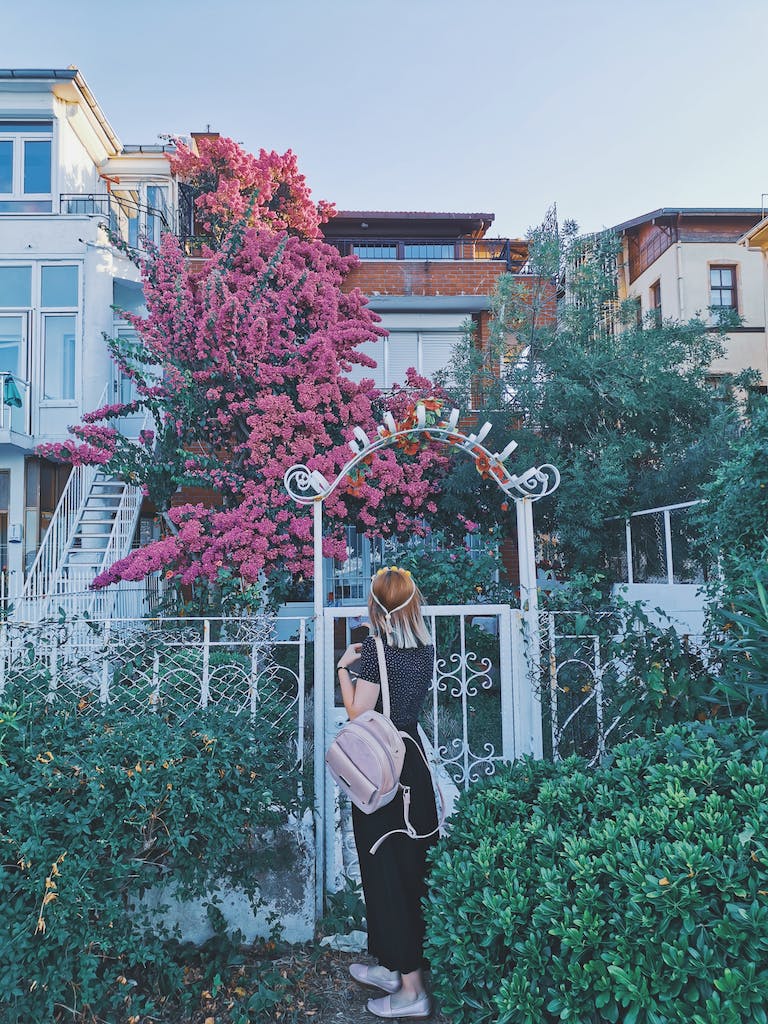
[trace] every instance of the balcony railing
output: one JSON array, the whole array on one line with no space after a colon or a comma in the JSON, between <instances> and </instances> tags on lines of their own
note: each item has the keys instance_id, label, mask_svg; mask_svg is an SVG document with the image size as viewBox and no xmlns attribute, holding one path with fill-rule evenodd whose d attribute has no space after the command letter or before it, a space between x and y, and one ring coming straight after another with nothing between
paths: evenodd
<instances>
[{"instance_id":1,"label":"balcony railing","mask_svg":"<svg viewBox=\"0 0 768 1024\"><path fill-rule=\"evenodd\" d=\"M140 203L130 198L107 193L64 193L60 195L60 213L66 215L93 216L102 218L108 225L109 229L131 248L142 249L145 237L155 244L159 244L161 232L172 231L167 211Z\"/></svg>"},{"instance_id":2,"label":"balcony railing","mask_svg":"<svg viewBox=\"0 0 768 1024\"><path fill-rule=\"evenodd\" d=\"M503 238L460 239L422 238L375 238L364 236L352 238L327 237L326 241L338 249L343 256L355 255L363 261L372 260L396 261L411 260L424 262L439 261L498 261L504 263L506 269L513 272L522 272L526 256L513 250L509 239Z\"/></svg>"}]
</instances>

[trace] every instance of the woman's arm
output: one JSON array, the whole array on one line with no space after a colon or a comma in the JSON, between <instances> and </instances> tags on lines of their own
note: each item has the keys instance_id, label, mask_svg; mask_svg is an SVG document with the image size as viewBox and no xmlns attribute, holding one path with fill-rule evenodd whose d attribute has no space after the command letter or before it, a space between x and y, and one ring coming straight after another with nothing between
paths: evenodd
<instances>
[{"instance_id":1,"label":"woman's arm","mask_svg":"<svg viewBox=\"0 0 768 1024\"><path fill-rule=\"evenodd\" d=\"M350 645L338 663L338 675L344 706L350 721L365 711L374 709L378 699L380 686L367 680L359 679L353 684L349 671L349 666L359 660L362 644L358 643Z\"/></svg>"}]
</instances>

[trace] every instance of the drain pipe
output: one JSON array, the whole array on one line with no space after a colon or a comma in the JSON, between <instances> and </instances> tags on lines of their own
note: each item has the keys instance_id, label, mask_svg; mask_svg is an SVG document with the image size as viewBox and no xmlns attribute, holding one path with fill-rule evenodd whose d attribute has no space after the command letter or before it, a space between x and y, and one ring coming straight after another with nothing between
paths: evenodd
<instances>
[{"instance_id":1,"label":"drain pipe","mask_svg":"<svg viewBox=\"0 0 768 1024\"><path fill-rule=\"evenodd\" d=\"M681 322L685 319L685 306L684 283L681 263L682 265L680 234L680 222L681 216L678 212L676 224L676 234L675 255L677 279L677 285L679 309L679 318Z\"/></svg>"}]
</instances>

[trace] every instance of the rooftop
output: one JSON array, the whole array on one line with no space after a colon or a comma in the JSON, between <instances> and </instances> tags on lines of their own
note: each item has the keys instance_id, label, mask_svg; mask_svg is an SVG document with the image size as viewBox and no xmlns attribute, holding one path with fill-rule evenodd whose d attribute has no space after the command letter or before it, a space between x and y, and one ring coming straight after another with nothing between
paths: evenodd
<instances>
[{"instance_id":1,"label":"rooftop","mask_svg":"<svg viewBox=\"0 0 768 1024\"><path fill-rule=\"evenodd\" d=\"M667 219L678 216L687 217L753 217L760 218L762 214L761 208L681 208L660 208L614 226L611 230L618 232L646 223L661 219Z\"/></svg>"}]
</instances>

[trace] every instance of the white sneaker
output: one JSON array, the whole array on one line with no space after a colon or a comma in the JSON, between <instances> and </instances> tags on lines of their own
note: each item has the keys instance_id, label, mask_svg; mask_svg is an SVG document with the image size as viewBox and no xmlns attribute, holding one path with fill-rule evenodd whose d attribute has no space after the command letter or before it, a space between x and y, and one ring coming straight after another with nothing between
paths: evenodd
<instances>
[{"instance_id":1,"label":"white sneaker","mask_svg":"<svg viewBox=\"0 0 768 1024\"><path fill-rule=\"evenodd\" d=\"M375 988L388 993L395 993L401 988L401 977L399 972L391 971L379 965L371 966L352 962L349 967L349 972L353 979L362 985Z\"/></svg>"},{"instance_id":2,"label":"white sneaker","mask_svg":"<svg viewBox=\"0 0 768 1024\"><path fill-rule=\"evenodd\" d=\"M432 1012L431 1001L426 993L422 993L410 1002L393 1006L391 995L368 1000L367 1009L377 1017L389 1019L398 1018L428 1018Z\"/></svg>"}]
</instances>

